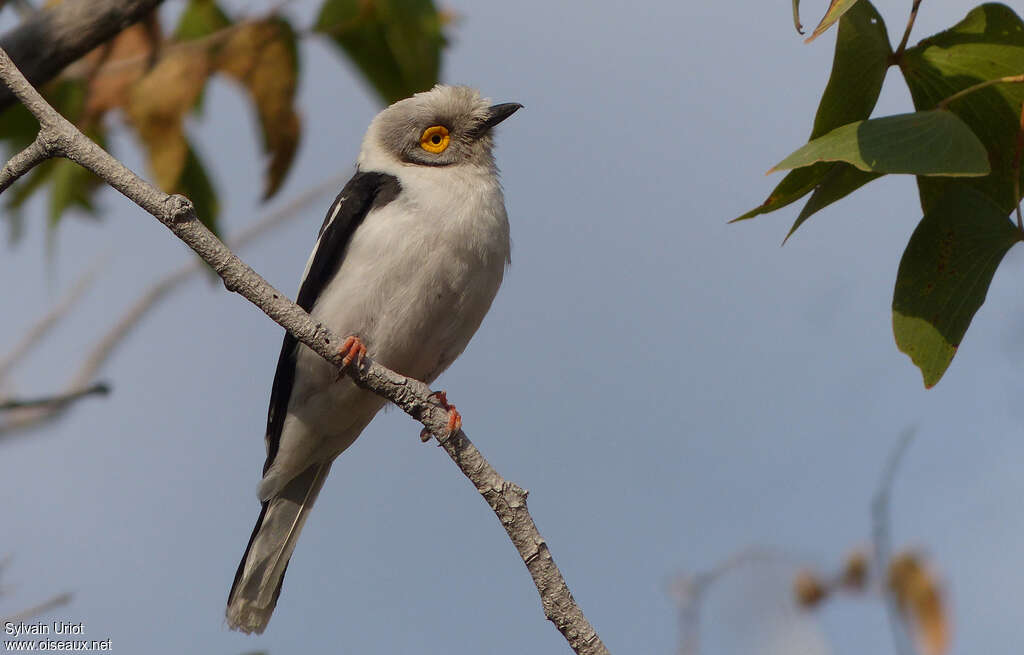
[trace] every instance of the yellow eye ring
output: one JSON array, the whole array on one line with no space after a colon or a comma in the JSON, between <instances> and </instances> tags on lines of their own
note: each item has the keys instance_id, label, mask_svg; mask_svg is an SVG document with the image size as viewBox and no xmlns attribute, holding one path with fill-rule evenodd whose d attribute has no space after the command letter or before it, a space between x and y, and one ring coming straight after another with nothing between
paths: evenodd
<instances>
[{"instance_id":1,"label":"yellow eye ring","mask_svg":"<svg viewBox=\"0 0 1024 655\"><path fill-rule=\"evenodd\" d=\"M449 130L445 127L441 125L435 125L426 129L421 136L420 141L420 147L429 153L438 154L446 150L450 142Z\"/></svg>"}]
</instances>

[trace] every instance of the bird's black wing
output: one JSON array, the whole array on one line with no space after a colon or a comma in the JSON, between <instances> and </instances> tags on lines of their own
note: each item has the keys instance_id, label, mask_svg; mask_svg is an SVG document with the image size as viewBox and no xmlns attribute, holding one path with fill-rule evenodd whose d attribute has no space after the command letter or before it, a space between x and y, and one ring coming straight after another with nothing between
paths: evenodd
<instances>
[{"instance_id":1,"label":"bird's black wing","mask_svg":"<svg viewBox=\"0 0 1024 655\"><path fill-rule=\"evenodd\" d=\"M310 266L300 285L297 304L309 312L324 289L337 272L352 235L370 211L388 204L397 196L401 189L398 179L389 174L357 171L341 191L328 211L321 229ZM294 382L298 342L289 332L285 334L271 393L266 432L267 459L264 467L264 473L269 469L276 455Z\"/></svg>"},{"instance_id":2,"label":"bird's black wing","mask_svg":"<svg viewBox=\"0 0 1024 655\"><path fill-rule=\"evenodd\" d=\"M358 171L343 188L329 209L319 234L312 261L301 283L297 303L308 313L323 290L337 271L353 233L372 209L384 206L396 197L401 188L397 178L383 173L366 173ZM290 333L286 333L279 357L271 394L266 433L267 458L263 470L265 474L278 452L284 422L294 383L298 343ZM246 560L265 518L270 502L265 500L243 556L236 573L229 598L229 603L242 576ZM278 581L277 594L282 581Z\"/></svg>"}]
</instances>

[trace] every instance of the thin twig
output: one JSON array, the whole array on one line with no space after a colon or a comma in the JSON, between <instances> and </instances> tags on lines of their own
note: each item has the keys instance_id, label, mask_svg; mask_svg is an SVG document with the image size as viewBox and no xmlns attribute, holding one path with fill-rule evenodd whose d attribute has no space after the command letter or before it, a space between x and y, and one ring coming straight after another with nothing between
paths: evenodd
<instances>
[{"instance_id":1,"label":"thin twig","mask_svg":"<svg viewBox=\"0 0 1024 655\"><path fill-rule=\"evenodd\" d=\"M949 104L967 95L994 85L1012 83L1024 83L1024 73L1018 75L1006 76L988 80L981 82L966 88L940 101L936 106L937 109L946 109Z\"/></svg>"},{"instance_id":2,"label":"thin twig","mask_svg":"<svg viewBox=\"0 0 1024 655\"><path fill-rule=\"evenodd\" d=\"M49 612L57 608L69 604L73 598L72 593L65 592L54 597L40 604L17 613L11 616L0 619L0 625L16 624L27 621Z\"/></svg>"},{"instance_id":3,"label":"thin twig","mask_svg":"<svg viewBox=\"0 0 1024 655\"><path fill-rule=\"evenodd\" d=\"M41 140L41 133L31 144L11 158L0 171L0 194L18 179L36 166L52 156L45 144Z\"/></svg>"},{"instance_id":4,"label":"thin twig","mask_svg":"<svg viewBox=\"0 0 1024 655\"><path fill-rule=\"evenodd\" d=\"M888 458L877 490L872 502L872 526L875 561L894 641L895 651L901 655L914 655L916 651L908 634L897 599L889 585L889 573L891 560L890 503L895 477L903 457L915 435L915 430L907 429L903 433Z\"/></svg>"},{"instance_id":5,"label":"thin twig","mask_svg":"<svg viewBox=\"0 0 1024 655\"><path fill-rule=\"evenodd\" d=\"M892 56L892 61L898 64L900 64L916 19L921 0L913 0L912 7L904 33L897 49Z\"/></svg>"},{"instance_id":6,"label":"thin twig","mask_svg":"<svg viewBox=\"0 0 1024 655\"><path fill-rule=\"evenodd\" d=\"M93 382L98 372L118 346L134 329L145 315L173 290L192 276L209 269L202 261L192 257L188 263L165 275L147 289L104 334L91 349L66 386L67 390L79 389ZM240 231L237 236L229 240L233 248L241 248L248 245L274 228L299 215L301 210L323 195L336 190L345 181L348 172L328 179L303 192L291 201ZM36 408L19 412L0 424L0 438L14 434L20 435L60 417L71 406L63 405ZM34 326L25 338L39 337L43 333L40 327L46 320L46 328L52 326L67 309L62 307L59 313L55 310ZM20 357L24 349L20 344L11 354ZM6 369L0 363L0 374Z\"/></svg>"},{"instance_id":7,"label":"thin twig","mask_svg":"<svg viewBox=\"0 0 1024 655\"><path fill-rule=\"evenodd\" d=\"M32 349L68 312L85 293L95 280L102 266L102 260L87 271L52 309L34 323L24 334L22 338L0 361L0 388L8 378L10 372L16 364L28 354Z\"/></svg>"},{"instance_id":8,"label":"thin twig","mask_svg":"<svg viewBox=\"0 0 1024 655\"><path fill-rule=\"evenodd\" d=\"M679 636L678 655L698 655L700 650L700 611L704 597L710 587L727 574L745 564L786 560L790 557L784 553L760 547L749 547L732 554L708 570L691 575L678 575L671 581L669 589L676 601L679 623Z\"/></svg>"},{"instance_id":9,"label":"thin twig","mask_svg":"<svg viewBox=\"0 0 1024 655\"><path fill-rule=\"evenodd\" d=\"M94 347L72 380L71 387L83 386L91 381L119 343L137 326L142 317L169 293L193 275L209 269L205 264L193 258L189 263L166 275L150 287L124 314ZM345 176L336 176L309 189L284 206L245 228L230 242L235 249L242 248L288 219L298 216L300 211L322 195L336 189L344 180Z\"/></svg>"},{"instance_id":10,"label":"thin twig","mask_svg":"<svg viewBox=\"0 0 1024 655\"><path fill-rule=\"evenodd\" d=\"M0 401L0 412L21 409L44 408L55 408L67 406L75 401L90 395L106 395L110 393L110 385L104 382L98 382L89 386L52 396L30 399L11 399Z\"/></svg>"},{"instance_id":11,"label":"thin twig","mask_svg":"<svg viewBox=\"0 0 1024 655\"><path fill-rule=\"evenodd\" d=\"M341 338L317 322L243 262L198 220L192 202L179 195L170 196L153 187L99 147L53 109L24 78L4 51L0 48L0 78L39 121L52 153L67 157L97 175L164 224L217 272L228 290L240 293L305 345L347 374L356 384L386 398L422 424L433 435L446 435L449 414L426 384L401 375L369 360L358 370L345 367L339 349ZM461 429L457 433L437 440L494 511L529 571L540 596L545 616L552 622L578 655L607 654L607 649L574 600L526 506L527 491L499 476Z\"/></svg>"}]
</instances>

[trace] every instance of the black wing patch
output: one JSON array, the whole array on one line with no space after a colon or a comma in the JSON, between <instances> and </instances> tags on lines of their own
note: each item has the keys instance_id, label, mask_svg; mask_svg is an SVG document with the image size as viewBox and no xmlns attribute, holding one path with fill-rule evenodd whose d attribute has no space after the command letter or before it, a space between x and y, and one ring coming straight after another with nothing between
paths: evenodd
<instances>
[{"instance_id":1,"label":"black wing patch","mask_svg":"<svg viewBox=\"0 0 1024 655\"><path fill-rule=\"evenodd\" d=\"M400 192L401 186L397 178L389 174L357 171L341 191L328 211L320 231L314 255L308 271L300 286L297 304L309 312L322 292L339 268L352 235L370 211L390 203ZM298 342L291 334L286 332L279 357L269 405L266 435L267 457L263 470L266 474L276 455L294 382Z\"/></svg>"}]
</instances>

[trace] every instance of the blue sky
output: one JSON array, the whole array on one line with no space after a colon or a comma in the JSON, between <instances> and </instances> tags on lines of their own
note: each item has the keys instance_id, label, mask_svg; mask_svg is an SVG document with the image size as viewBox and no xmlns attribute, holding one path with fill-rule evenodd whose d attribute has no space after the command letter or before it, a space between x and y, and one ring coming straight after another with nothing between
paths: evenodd
<instances>
[{"instance_id":1,"label":"blue sky","mask_svg":"<svg viewBox=\"0 0 1024 655\"><path fill-rule=\"evenodd\" d=\"M1024 574L1015 557L1024 547L1021 420L1024 306L1015 288L1024 254L1011 249L946 378L930 392L892 340L889 304L899 257L921 213L911 177L885 177L814 217L782 248L795 208L732 226L725 222L761 202L779 178L763 172L805 141L830 67L834 32L807 46L793 32L788 3L450 2L459 17L445 61L444 81L475 85L496 101L518 101L527 107L499 128L497 153L512 223L513 263L491 312L463 357L438 382L463 413L467 433L502 474L530 490L531 511L582 608L612 652L673 653L679 632L668 582L675 574L705 570L751 545L785 553L783 563L743 566L709 593L701 616L704 653L886 653L893 646L878 600L842 598L810 618L787 608L794 565L832 567L869 536L869 505L885 459L904 428L918 430L894 489L893 534L895 545L921 548L940 575L954 611L954 652L998 652L1022 640L1018 598ZM210 652L473 653L568 652L559 634L544 619L528 574L490 511L439 448L418 443L419 426L398 411L382 413L335 465L296 550L274 618L262 638L230 633L222 619L226 594L259 506L256 500L266 407L282 330L220 285L197 277L150 314L103 369L115 393L85 402L56 426L0 444L4 571L0 615L70 590L76 599L51 618L84 622L88 639L112 639L116 653ZM65 220L48 263L41 219L0 261L5 286L0 343L13 343L103 253L111 255L93 291L14 378L18 391L30 396L62 385L90 344L150 283L191 256L164 228L121 197L107 193L100 221ZM379 107L360 81L322 40L303 40L300 103L307 132L278 204L331 175L351 170L365 127ZM219 184L227 230L241 228L266 210L257 203L262 175L253 117L236 89L222 81L210 90L205 116L188 125ZM293 293L330 198L243 253L243 258L280 289ZM922 7L915 35L919 39L962 18L962 2L928 0ZM875 115L905 112L911 105L896 71L892 70ZM910 3L880 4L896 42ZM113 139L116 153L139 171L142 160L124 136ZM287 10L308 24L317 4L294 1ZM804 2L805 24L813 24L825 7Z\"/></svg>"}]
</instances>

